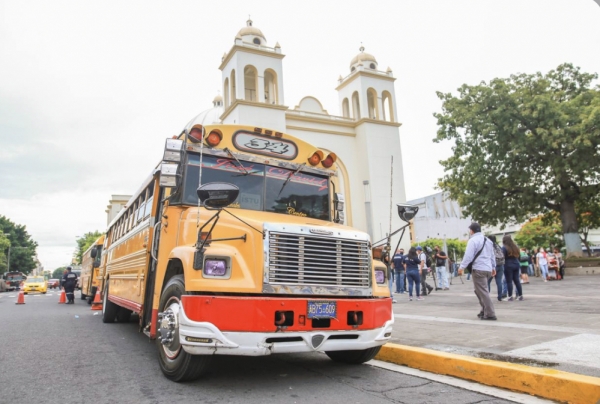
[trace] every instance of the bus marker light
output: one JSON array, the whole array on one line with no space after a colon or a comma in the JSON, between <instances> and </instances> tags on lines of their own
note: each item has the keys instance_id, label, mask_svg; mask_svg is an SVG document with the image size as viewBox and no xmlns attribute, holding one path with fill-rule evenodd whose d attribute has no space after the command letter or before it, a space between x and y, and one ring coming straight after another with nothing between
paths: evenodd
<instances>
[{"instance_id":1,"label":"bus marker light","mask_svg":"<svg viewBox=\"0 0 600 404\"><path fill-rule=\"evenodd\" d=\"M219 131L215 130L214 130L212 131L211 131L206 139L208 145L212 147L216 146L220 143L222 139L222 135Z\"/></svg>"},{"instance_id":2,"label":"bus marker light","mask_svg":"<svg viewBox=\"0 0 600 404\"><path fill-rule=\"evenodd\" d=\"M334 164L337 159L337 157L335 153L330 153L321 163L325 168L329 168Z\"/></svg>"},{"instance_id":3,"label":"bus marker light","mask_svg":"<svg viewBox=\"0 0 600 404\"><path fill-rule=\"evenodd\" d=\"M202 125L194 125L190 131L188 135L188 137L191 141L195 143L199 143L202 141L202 137L203 129Z\"/></svg>"},{"instance_id":4,"label":"bus marker light","mask_svg":"<svg viewBox=\"0 0 600 404\"><path fill-rule=\"evenodd\" d=\"M308 159L308 161L310 165L315 166L323 159L323 152L320 151L320 150L316 150Z\"/></svg>"}]
</instances>

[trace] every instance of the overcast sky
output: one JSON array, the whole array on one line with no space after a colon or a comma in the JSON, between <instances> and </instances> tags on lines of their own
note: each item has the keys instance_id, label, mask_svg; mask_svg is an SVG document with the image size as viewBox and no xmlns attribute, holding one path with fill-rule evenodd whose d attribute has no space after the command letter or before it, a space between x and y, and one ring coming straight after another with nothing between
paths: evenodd
<instances>
[{"instance_id":1,"label":"overcast sky","mask_svg":"<svg viewBox=\"0 0 600 404\"><path fill-rule=\"evenodd\" d=\"M346 76L361 43L377 58L380 70L392 69L395 77L407 198L412 199L431 194L443 172L437 161L449 157L450 144L432 144L437 128L433 113L441 110L436 91L452 92L464 83L473 84L516 73L546 72L564 62L570 62L589 72L600 72L600 8L594 0L492 0L290 1L62 1L0 1L0 213L25 226L39 244L38 255L47 270L70 262L77 236L107 227L105 210L111 194L132 194L161 157L165 138L178 133L191 118L209 106L221 87L220 60L233 44L235 35L251 14L255 26L263 31L270 46L280 43L283 53L285 104L292 108L306 95L316 96L331 114L340 114L336 88L338 75Z\"/></svg>"}]
</instances>

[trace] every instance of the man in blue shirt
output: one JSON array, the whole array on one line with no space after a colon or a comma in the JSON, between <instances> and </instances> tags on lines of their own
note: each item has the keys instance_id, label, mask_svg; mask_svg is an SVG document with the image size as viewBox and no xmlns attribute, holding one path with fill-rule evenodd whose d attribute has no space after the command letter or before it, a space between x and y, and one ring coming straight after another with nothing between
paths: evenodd
<instances>
[{"instance_id":1,"label":"man in blue shirt","mask_svg":"<svg viewBox=\"0 0 600 404\"><path fill-rule=\"evenodd\" d=\"M481 320L497 320L493 304L488 292L488 279L495 275L496 262L492 244L481 232L481 227L477 222L473 222L469 227L470 235L465 254L460 265L463 270L472 262L472 269L474 289L480 303L482 309L478 316Z\"/></svg>"},{"instance_id":2,"label":"man in blue shirt","mask_svg":"<svg viewBox=\"0 0 600 404\"><path fill-rule=\"evenodd\" d=\"M393 258L393 266L395 274L396 286L396 293L403 294L405 293L405 279L404 256L404 250L401 248L396 251L396 253Z\"/></svg>"}]
</instances>

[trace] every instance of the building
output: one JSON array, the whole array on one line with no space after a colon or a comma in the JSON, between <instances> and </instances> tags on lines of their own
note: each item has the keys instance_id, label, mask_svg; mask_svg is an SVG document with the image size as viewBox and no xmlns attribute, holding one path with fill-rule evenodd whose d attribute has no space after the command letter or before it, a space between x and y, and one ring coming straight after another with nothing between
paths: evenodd
<instances>
[{"instance_id":1,"label":"building","mask_svg":"<svg viewBox=\"0 0 600 404\"><path fill-rule=\"evenodd\" d=\"M111 195L109 202L105 211L107 215L107 227L116 216L126 205L129 200L132 196L130 195Z\"/></svg>"},{"instance_id":2,"label":"building","mask_svg":"<svg viewBox=\"0 0 600 404\"><path fill-rule=\"evenodd\" d=\"M222 56L219 68L222 73L220 87L224 96L215 97L213 107L194 118L193 122L205 124L216 123L250 125L288 133L315 145L327 153L335 153L337 157L338 174L341 189L336 191L345 194L345 224L367 231L374 241L384 238L391 229L395 230L404 224L398 217L395 204L405 202L405 196L398 116L392 70L380 71L375 56L368 54L362 46L358 54L351 59L348 74L337 79L338 107L340 112L336 115L329 113L315 97L308 95L303 98L293 107L287 106L285 98L282 61L285 56L278 42L274 47L269 46L265 35L249 21L235 36L233 46ZM294 81L308 78L294 77ZM409 243L406 236L405 247Z\"/></svg>"}]
</instances>

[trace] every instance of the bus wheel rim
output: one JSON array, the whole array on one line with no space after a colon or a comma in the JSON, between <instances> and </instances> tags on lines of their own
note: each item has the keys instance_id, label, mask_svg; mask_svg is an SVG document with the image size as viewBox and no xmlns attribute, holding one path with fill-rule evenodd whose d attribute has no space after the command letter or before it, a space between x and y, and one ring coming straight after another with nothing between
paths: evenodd
<instances>
[{"instance_id":1,"label":"bus wheel rim","mask_svg":"<svg viewBox=\"0 0 600 404\"><path fill-rule=\"evenodd\" d=\"M181 349L181 345L179 339L179 320L180 302L178 298L172 297L167 303L163 312L159 313L158 326L157 335L161 343L164 352L167 357L172 360L177 357Z\"/></svg>"}]
</instances>

